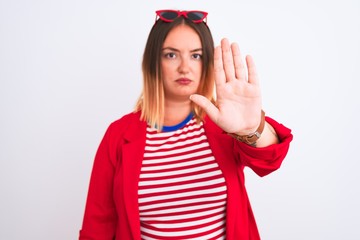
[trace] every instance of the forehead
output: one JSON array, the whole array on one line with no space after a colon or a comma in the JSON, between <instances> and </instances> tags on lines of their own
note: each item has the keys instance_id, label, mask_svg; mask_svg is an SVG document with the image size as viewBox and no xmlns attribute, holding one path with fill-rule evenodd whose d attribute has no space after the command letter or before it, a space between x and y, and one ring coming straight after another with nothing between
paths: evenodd
<instances>
[{"instance_id":1,"label":"forehead","mask_svg":"<svg viewBox=\"0 0 360 240\"><path fill-rule=\"evenodd\" d=\"M175 48L180 50L184 49L184 50L188 49L190 50L200 48L202 47L200 38L196 31L187 25L183 24L177 26L170 31L167 36L164 42L163 47L163 48L172 47L170 48Z\"/></svg>"}]
</instances>

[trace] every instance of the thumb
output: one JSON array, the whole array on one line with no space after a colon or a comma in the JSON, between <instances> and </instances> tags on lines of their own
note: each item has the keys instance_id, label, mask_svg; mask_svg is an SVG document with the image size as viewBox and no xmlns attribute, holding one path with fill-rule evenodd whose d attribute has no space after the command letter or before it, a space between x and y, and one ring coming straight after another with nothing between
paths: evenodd
<instances>
[{"instance_id":1,"label":"thumb","mask_svg":"<svg viewBox=\"0 0 360 240\"><path fill-rule=\"evenodd\" d=\"M217 119L219 114L219 110L218 109L210 100L205 97L201 95L195 94L194 94L190 96L190 100L201 107L214 122L218 122L216 121Z\"/></svg>"}]
</instances>

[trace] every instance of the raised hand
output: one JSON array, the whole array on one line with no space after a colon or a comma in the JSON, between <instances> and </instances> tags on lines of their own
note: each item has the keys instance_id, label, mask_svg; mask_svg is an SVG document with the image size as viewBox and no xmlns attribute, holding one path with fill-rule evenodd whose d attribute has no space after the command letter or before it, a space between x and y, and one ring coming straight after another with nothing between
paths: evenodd
<instances>
[{"instance_id":1,"label":"raised hand","mask_svg":"<svg viewBox=\"0 0 360 240\"><path fill-rule=\"evenodd\" d=\"M203 108L210 118L221 128L225 131L231 133L235 133L241 135L246 135L255 131L260 124L262 103L261 102L261 94L258 77L256 70L255 64L251 56L246 56L246 66L243 60L238 45L235 43L230 44L228 40L225 38L221 40L221 45L215 48L214 59L214 70L216 89L216 105L212 104L209 100L202 96L195 94L191 96L191 100Z\"/></svg>"}]
</instances>

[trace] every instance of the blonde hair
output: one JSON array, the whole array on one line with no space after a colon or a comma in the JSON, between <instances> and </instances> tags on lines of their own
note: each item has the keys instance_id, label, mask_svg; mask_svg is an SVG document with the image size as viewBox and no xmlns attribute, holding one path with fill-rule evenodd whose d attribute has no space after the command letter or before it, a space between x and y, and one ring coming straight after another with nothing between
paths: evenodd
<instances>
[{"instance_id":1,"label":"blonde hair","mask_svg":"<svg viewBox=\"0 0 360 240\"><path fill-rule=\"evenodd\" d=\"M164 114L164 104L165 100L164 95L164 87L161 74L161 69L160 60L162 47L168 33L175 27L181 24L186 24L196 31L200 38L202 45L202 77L198 88L197 93L204 96L214 103L214 87L213 66L214 44L211 32L206 23L194 23L191 21L182 17L179 17L170 23L164 22L160 19L155 23L150 32L148 37L143 56L142 66L143 78L143 88L139 98L135 107L135 111L141 111L141 119L147 122L150 126L161 130L163 126ZM205 112L200 107L193 103L192 104L195 119L199 122L204 120Z\"/></svg>"}]
</instances>

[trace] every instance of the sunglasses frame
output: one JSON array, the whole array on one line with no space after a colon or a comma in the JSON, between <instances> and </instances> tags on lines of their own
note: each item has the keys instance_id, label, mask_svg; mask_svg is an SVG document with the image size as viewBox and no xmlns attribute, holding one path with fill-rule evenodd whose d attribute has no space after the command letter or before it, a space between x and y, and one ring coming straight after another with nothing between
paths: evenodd
<instances>
[{"instance_id":1,"label":"sunglasses frame","mask_svg":"<svg viewBox=\"0 0 360 240\"><path fill-rule=\"evenodd\" d=\"M188 19L195 23L199 23L203 22L206 23L207 21L207 17L208 13L204 11L196 10L183 11L177 10L157 10L156 13L156 17L155 22L159 19L160 19L165 22L172 22L177 18L181 16L183 16ZM189 13L199 13L203 14L203 17L201 19L197 20L193 20L190 18L188 16ZM178 16L173 19L169 19L165 18L160 14L166 12L176 13L177 15Z\"/></svg>"}]
</instances>

